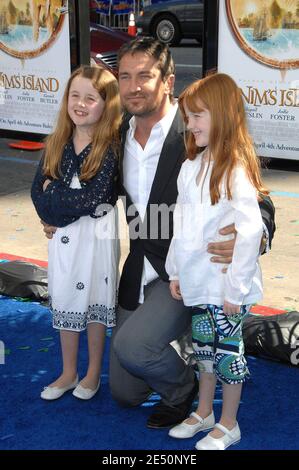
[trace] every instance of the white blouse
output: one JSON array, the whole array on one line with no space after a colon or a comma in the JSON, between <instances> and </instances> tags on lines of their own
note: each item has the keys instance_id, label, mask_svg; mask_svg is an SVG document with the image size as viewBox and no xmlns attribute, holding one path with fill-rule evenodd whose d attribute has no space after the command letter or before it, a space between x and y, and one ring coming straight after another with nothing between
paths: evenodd
<instances>
[{"instance_id":1,"label":"white blouse","mask_svg":"<svg viewBox=\"0 0 299 470\"><path fill-rule=\"evenodd\" d=\"M202 153L194 161L186 160L183 164L178 179L178 197L174 215L174 235L171 242L166 262L166 267L170 280L179 280L181 292L185 305L190 306L202 304L209 304L222 305L224 300L233 304L242 305L254 303L262 298L262 279L260 267L258 262L259 250L263 229L263 223L257 199L257 192L249 180L243 167L239 166L234 170L231 180L231 187L232 199L228 200L225 193L225 185L222 184L220 201L216 204L211 206L209 187L213 163L203 162L204 172L198 185L196 179L202 165ZM225 265L211 262L210 258L214 255L207 253L207 243L224 240L223 236L218 233L220 229L234 222L237 233L232 262L227 268L227 273L221 273Z\"/></svg>"},{"instance_id":2,"label":"white blouse","mask_svg":"<svg viewBox=\"0 0 299 470\"><path fill-rule=\"evenodd\" d=\"M161 120L153 126L150 136L144 148L143 149L134 137L136 128L136 119L134 115L130 120L130 126L127 132L123 163L124 186L137 210L142 220L144 219L149 198L159 161L160 156L163 146L176 114L178 107L176 102ZM146 257L144 257L144 263L141 284L139 302L144 303L144 286L148 284L159 276Z\"/></svg>"}]
</instances>

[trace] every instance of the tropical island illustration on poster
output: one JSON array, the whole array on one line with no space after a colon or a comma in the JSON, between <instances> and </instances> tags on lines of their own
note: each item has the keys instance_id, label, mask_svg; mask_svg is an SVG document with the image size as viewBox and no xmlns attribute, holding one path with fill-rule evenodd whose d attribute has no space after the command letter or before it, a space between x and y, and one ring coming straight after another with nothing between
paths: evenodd
<instances>
[{"instance_id":1,"label":"tropical island illustration on poster","mask_svg":"<svg viewBox=\"0 0 299 470\"><path fill-rule=\"evenodd\" d=\"M56 38L62 26L64 19L64 14L67 10L67 0L0 0L0 49L9 55L23 59L27 58L36 57L49 48Z\"/></svg>"},{"instance_id":2,"label":"tropical island illustration on poster","mask_svg":"<svg viewBox=\"0 0 299 470\"><path fill-rule=\"evenodd\" d=\"M285 69L295 68L299 67L299 0L226 0L227 15L236 39L239 45L248 55L262 63L276 68Z\"/></svg>"}]
</instances>

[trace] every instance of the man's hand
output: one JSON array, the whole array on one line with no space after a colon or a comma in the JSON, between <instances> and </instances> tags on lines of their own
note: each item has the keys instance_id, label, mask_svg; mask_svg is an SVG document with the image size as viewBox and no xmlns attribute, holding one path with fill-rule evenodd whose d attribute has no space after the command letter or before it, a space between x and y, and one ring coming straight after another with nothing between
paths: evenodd
<instances>
[{"instance_id":1,"label":"man's hand","mask_svg":"<svg viewBox=\"0 0 299 470\"><path fill-rule=\"evenodd\" d=\"M179 281L177 280L174 280L170 281L170 289L172 297L176 300L182 300L182 298L180 290Z\"/></svg>"},{"instance_id":2,"label":"man's hand","mask_svg":"<svg viewBox=\"0 0 299 470\"><path fill-rule=\"evenodd\" d=\"M218 256L213 256L211 259L212 262L226 264L230 264L232 260L234 247L236 239L236 233L235 226L236 225L232 224L223 228L218 232L222 235L226 235L233 234L235 238L221 242L213 242L208 244L208 253ZM226 272L228 268L223 268L222 272Z\"/></svg>"},{"instance_id":3,"label":"man's hand","mask_svg":"<svg viewBox=\"0 0 299 470\"><path fill-rule=\"evenodd\" d=\"M240 313L240 305L232 304L230 302L224 301L223 309L223 313L227 315L228 316Z\"/></svg>"},{"instance_id":4,"label":"man's hand","mask_svg":"<svg viewBox=\"0 0 299 470\"><path fill-rule=\"evenodd\" d=\"M46 179L44 183L43 184L43 191L45 191L47 187L51 182L51 180L50 179Z\"/></svg>"},{"instance_id":5,"label":"man's hand","mask_svg":"<svg viewBox=\"0 0 299 470\"><path fill-rule=\"evenodd\" d=\"M46 237L49 239L52 239L57 229L58 228L47 224L41 220L40 221L44 228L43 229L44 232Z\"/></svg>"}]
</instances>

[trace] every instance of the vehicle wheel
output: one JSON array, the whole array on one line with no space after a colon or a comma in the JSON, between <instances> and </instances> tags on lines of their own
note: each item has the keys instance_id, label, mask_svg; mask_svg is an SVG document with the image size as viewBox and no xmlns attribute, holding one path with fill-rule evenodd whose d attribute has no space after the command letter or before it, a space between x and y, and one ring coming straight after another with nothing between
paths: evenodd
<instances>
[{"instance_id":1,"label":"vehicle wheel","mask_svg":"<svg viewBox=\"0 0 299 470\"><path fill-rule=\"evenodd\" d=\"M180 43L181 38L181 34L180 27L177 21L173 16L169 15L163 15L158 18L155 22L153 28L153 32L156 38L162 42L162 43L176 45Z\"/></svg>"}]
</instances>

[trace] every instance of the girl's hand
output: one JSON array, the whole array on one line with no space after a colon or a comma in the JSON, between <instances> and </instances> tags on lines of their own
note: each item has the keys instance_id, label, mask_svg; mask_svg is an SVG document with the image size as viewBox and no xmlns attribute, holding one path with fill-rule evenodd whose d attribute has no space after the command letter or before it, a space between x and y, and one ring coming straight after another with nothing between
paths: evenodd
<instances>
[{"instance_id":1,"label":"girl's hand","mask_svg":"<svg viewBox=\"0 0 299 470\"><path fill-rule=\"evenodd\" d=\"M44 192L51 181L50 179L46 179L46 180L43 185L43 190Z\"/></svg>"},{"instance_id":2,"label":"girl's hand","mask_svg":"<svg viewBox=\"0 0 299 470\"><path fill-rule=\"evenodd\" d=\"M238 305L232 304L226 301L224 301L223 309L223 313L229 316L232 315L240 313L240 305Z\"/></svg>"},{"instance_id":3,"label":"girl's hand","mask_svg":"<svg viewBox=\"0 0 299 470\"><path fill-rule=\"evenodd\" d=\"M177 280L174 280L170 281L170 289L172 297L176 300L182 300L182 298L180 290L179 281Z\"/></svg>"},{"instance_id":4,"label":"girl's hand","mask_svg":"<svg viewBox=\"0 0 299 470\"><path fill-rule=\"evenodd\" d=\"M56 227L46 224L44 221L40 220L40 221L44 228L43 229L44 232L46 237L49 239L52 239L57 229Z\"/></svg>"}]
</instances>

